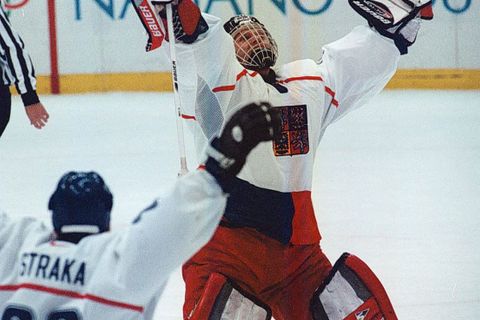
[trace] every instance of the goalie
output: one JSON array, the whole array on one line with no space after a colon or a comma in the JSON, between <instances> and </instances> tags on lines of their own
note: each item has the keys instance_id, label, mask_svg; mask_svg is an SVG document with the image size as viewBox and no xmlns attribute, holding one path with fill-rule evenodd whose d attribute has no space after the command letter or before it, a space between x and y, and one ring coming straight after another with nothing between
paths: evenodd
<instances>
[{"instance_id":1,"label":"goalie","mask_svg":"<svg viewBox=\"0 0 480 320\"><path fill-rule=\"evenodd\" d=\"M277 66L278 47L267 27L254 17L241 15L224 22L214 16L202 13L192 0L181 0L172 2L179 90L186 112L196 118L196 140L205 143L221 130L224 123L244 102L262 100L270 102L282 115L282 136L271 143L260 145L252 151L251 160L228 186L230 195L222 222L211 240L183 266L183 275L186 285L184 319L269 319L272 315L277 320L397 319L382 285L361 260L349 255L342 257L334 269L319 244L321 238L313 208L311 193L314 160L319 143L327 127L353 110L362 106L382 90L395 72L400 55L405 54L416 39L422 19L432 19L431 0L349 0L350 6L367 20L368 25L358 26L342 38L323 47L323 55L319 61L307 59ZM152 1L160 20L165 20L165 1Z\"/></svg>"}]
</instances>

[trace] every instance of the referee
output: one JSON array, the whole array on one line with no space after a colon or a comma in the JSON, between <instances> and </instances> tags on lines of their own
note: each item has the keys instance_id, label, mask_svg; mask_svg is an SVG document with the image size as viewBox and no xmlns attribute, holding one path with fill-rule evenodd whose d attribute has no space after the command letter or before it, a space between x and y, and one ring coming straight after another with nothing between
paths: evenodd
<instances>
[{"instance_id":1,"label":"referee","mask_svg":"<svg viewBox=\"0 0 480 320\"><path fill-rule=\"evenodd\" d=\"M18 93L20 94L24 105L26 113L32 125L39 129L46 125L49 115L40 101L36 92L36 81L34 68L30 56L25 50L23 41L17 32L13 29L5 12L3 0L1 0L0 9L0 136L2 135L10 119L11 105L11 95L9 87L14 84Z\"/></svg>"}]
</instances>

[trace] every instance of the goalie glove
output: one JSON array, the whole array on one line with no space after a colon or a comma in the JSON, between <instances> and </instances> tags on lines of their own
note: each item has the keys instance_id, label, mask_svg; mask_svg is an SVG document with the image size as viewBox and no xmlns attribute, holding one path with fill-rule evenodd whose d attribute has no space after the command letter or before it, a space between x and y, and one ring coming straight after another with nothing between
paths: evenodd
<instances>
[{"instance_id":1,"label":"goalie glove","mask_svg":"<svg viewBox=\"0 0 480 320\"><path fill-rule=\"evenodd\" d=\"M151 0L162 20L163 26L165 29L166 40L168 41L168 30L166 16L166 3L171 2L172 4L173 18L173 25L175 37L176 40L186 43L191 43L195 41L201 33L205 33L208 29L208 25L202 16L199 7L191 0L175 0L171 1Z\"/></svg>"},{"instance_id":2,"label":"goalie glove","mask_svg":"<svg viewBox=\"0 0 480 320\"><path fill-rule=\"evenodd\" d=\"M220 136L212 140L206 151L208 158L206 162L206 170L215 177L222 188L225 192L229 180L238 174L242 168L250 151L263 141L270 141L280 136L282 122L279 110L272 107L267 103L253 103L244 107L235 113L226 124Z\"/></svg>"},{"instance_id":3,"label":"goalie glove","mask_svg":"<svg viewBox=\"0 0 480 320\"><path fill-rule=\"evenodd\" d=\"M421 24L421 20L433 20L432 0L348 0L351 7L368 21L369 25L375 28L382 35L392 39L402 55L408 53L408 47L412 45L415 41Z\"/></svg>"}]
</instances>

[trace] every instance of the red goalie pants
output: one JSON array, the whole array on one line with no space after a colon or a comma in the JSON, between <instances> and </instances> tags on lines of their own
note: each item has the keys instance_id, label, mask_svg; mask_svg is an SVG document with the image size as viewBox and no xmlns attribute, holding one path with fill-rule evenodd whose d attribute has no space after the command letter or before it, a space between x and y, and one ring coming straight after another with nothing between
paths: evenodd
<instances>
[{"instance_id":1,"label":"red goalie pants","mask_svg":"<svg viewBox=\"0 0 480 320\"><path fill-rule=\"evenodd\" d=\"M284 245L250 228L228 228L220 226L210 241L183 266L183 277L186 284L186 290L184 308L184 319L188 319L201 297L210 273L220 273L234 282L244 290L266 304L271 308L273 316L276 320L311 320L310 301L315 291L328 274L332 267L329 261L321 250L319 245Z\"/></svg>"}]
</instances>

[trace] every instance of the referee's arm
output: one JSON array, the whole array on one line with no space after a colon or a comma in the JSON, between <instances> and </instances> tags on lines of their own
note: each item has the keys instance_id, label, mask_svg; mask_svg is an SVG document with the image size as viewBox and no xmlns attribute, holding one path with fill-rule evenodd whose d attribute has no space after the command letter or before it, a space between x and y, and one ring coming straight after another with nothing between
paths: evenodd
<instances>
[{"instance_id":1,"label":"referee's arm","mask_svg":"<svg viewBox=\"0 0 480 320\"><path fill-rule=\"evenodd\" d=\"M15 84L16 90L21 96L28 117L29 117L31 124L38 128L43 127L49 117L36 92L36 81L34 68L31 59L19 34L13 29L5 12L2 6L0 6L0 49L2 64L1 82L7 86Z\"/></svg>"}]
</instances>

